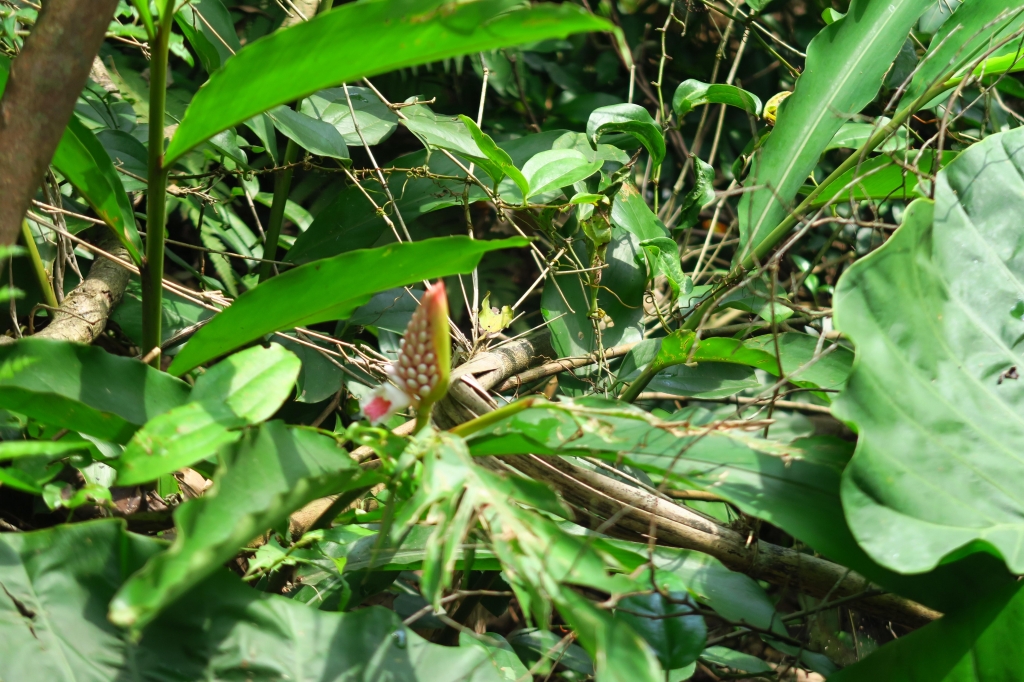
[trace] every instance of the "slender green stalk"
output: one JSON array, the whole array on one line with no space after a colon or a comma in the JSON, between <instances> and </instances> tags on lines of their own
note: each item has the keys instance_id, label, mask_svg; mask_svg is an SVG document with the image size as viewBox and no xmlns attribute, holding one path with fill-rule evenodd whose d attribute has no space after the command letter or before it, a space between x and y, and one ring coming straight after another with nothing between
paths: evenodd
<instances>
[{"instance_id":1,"label":"slender green stalk","mask_svg":"<svg viewBox=\"0 0 1024 682\"><path fill-rule=\"evenodd\" d=\"M22 237L30 259L35 277L44 295L47 305L54 309L58 307L58 303L50 280L43 264L36 244L33 237L27 220L23 220L21 229Z\"/></svg>"},{"instance_id":2,"label":"slender green stalk","mask_svg":"<svg viewBox=\"0 0 1024 682\"><path fill-rule=\"evenodd\" d=\"M148 171L146 256L141 271L143 320L142 353L144 357L160 345L162 338L161 328L162 316L162 286L166 229L166 204L167 170L163 165L164 149L164 120L169 40L173 18L173 3L169 0L162 9L156 35L151 45ZM159 354L149 360L154 367L159 367Z\"/></svg>"},{"instance_id":3,"label":"slender green stalk","mask_svg":"<svg viewBox=\"0 0 1024 682\"><path fill-rule=\"evenodd\" d=\"M273 264L267 261L275 260L287 201L290 190L293 173L293 168L286 168L275 176L275 184L270 216L265 237L263 261L259 271L258 281L262 282L270 278L273 273ZM290 138L287 143L283 159L283 165L288 166L295 162L301 148ZM334 0L321 0L317 9L317 15L332 10Z\"/></svg>"},{"instance_id":4,"label":"slender green stalk","mask_svg":"<svg viewBox=\"0 0 1024 682\"><path fill-rule=\"evenodd\" d=\"M450 432L463 437L473 434L506 418L536 405L547 402L544 398L529 397L504 406L464 423L458 425L449 429Z\"/></svg>"},{"instance_id":5,"label":"slender green stalk","mask_svg":"<svg viewBox=\"0 0 1024 682\"><path fill-rule=\"evenodd\" d=\"M278 173L275 178L274 192L264 245L263 261L260 268L258 281L262 282L271 277L273 273L271 261L276 259L276 254L283 222L285 209L290 190L293 173L293 168L288 167ZM299 153L299 146L289 138L283 158L283 165L288 166L294 162Z\"/></svg>"},{"instance_id":6,"label":"slender green stalk","mask_svg":"<svg viewBox=\"0 0 1024 682\"><path fill-rule=\"evenodd\" d=\"M852 154L824 180L781 222L736 265L715 291L699 306L693 312L683 324L681 329L696 330L707 312L715 306L722 293L740 282L748 271L758 265L770 251L774 249L789 233L821 193L833 184L844 174L854 168L866 158L868 154L876 148L905 123L907 119L932 99L952 87L949 82L944 80L935 84L907 106L896 113L890 122L875 132L856 153Z\"/></svg>"}]
</instances>

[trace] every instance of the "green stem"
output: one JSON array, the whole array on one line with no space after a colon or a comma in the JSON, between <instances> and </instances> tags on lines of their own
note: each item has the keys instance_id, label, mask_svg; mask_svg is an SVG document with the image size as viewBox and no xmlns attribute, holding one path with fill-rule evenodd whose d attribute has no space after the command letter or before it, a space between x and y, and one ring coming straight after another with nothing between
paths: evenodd
<instances>
[{"instance_id":1,"label":"green stem","mask_svg":"<svg viewBox=\"0 0 1024 682\"><path fill-rule=\"evenodd\" d=\"M166 204L167 170L163 165L164 147L164 130L169 40L173 18L173 0L168 0L162 10L155 40L151 44L149 130L147 208L146 258L141 268L142 302L143 313L142 352L144 356L160 346L162 338L162 286L166 229ZM153 366L159 368L160 357L156 355L149 361Z\"/></svg>"},{"instance_id":2,"label":"green stem","mask_svg":"<svg viewBox=\"0 0 1024 682\"><path fill-rule=\"evenodd\" d=\"M47 305L54 309L58 308L58 303L50 280L43 264L36 244L33 237L27 220L23 220L21 229L22 235L32 266L34 274L43 293Z\"/></svg>"},{"instance_id":3,"label":"green stem","mask_svg":"<svg viewBox=\"0 0 1024 682\"><path fill-rule=\"evenodd\" d=\"M454 434L464 437L473 434L510 416L514 415L538 404L547 402L544 398L531 397L520 400L497 409L476 418L453 427L449 431Z\"/></svg>"},{"instance_id":4,"label":"green stem","mask_svg":"<svg viewBox=\"0 0 1024 682\"><path fill-rule=\"evenodd\" d=\"M740 282L747 272L759 264L767 254L777 246L789 233L818 197L844 174L854 168L901 126L905 123L907 119L932 99L951 87L949 83L944 79L931 87L911 103L896 113L890 122L875 132L856 153L852 154L810 193L789 215L749 252L745 258L731 270L729 274L710 296L700 305L693 312L683 324L682 329L695 330L707 312L715 306L722 293Z\"/></svg>"},{"instance_id":5,"label":"green stem","mask_svg":"<svg viewBox=\"0 0 1024 682\"><path fill-rule=\"evenodd\" d=\"M266 233L263 256L264 260L261 265L259 273L259 282L263 282L272 276L273 270L271 260L276 260L276 254L284 217L285 208L290 191L293 172L293 168L288 167L276 174L271 210ZM299 146L289 138L284 155L282 165L289 166L294 162L299 153Z\"/></svg>"}]
</instances>

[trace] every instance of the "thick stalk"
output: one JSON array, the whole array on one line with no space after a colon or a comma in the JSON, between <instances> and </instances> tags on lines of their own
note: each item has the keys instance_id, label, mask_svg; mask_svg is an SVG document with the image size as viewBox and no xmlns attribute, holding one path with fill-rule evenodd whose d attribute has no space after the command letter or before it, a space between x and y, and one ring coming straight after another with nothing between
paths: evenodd
<instances>
[{"instance_id":1,"label":"thick stalk","mask_svg":"<svg viewBox=\"0 0 1024 682\"><path fill-rule=\"evenodd\" d=\"M261 265L259 273L259 283L271 277L273 273L273 265L270 261L275 260L286 204L290 190L293 172L293 168L289 167L297 158L299 151L299 147L294 141L289 139L283 158L283 165L287 167L276 175L270 216L267 228L263 256L264 260Z\"/></svg>"},{"instance_id":2,"label":"thick stalk","mask_svg":"<svg viewBox=\"0 0 1024 682\"><path fill-rule=\"evenodd\" d=\"M789 233L821 193L833 184L844 174L863 162L869 154L905 123L907 119L936 96L949 89L949 82L942 81L934 85L911 103L896 113L890 122L876 131L862 146L858 151L851 155L824 180L775 228L758 244L754 247L738 265L734 266L729 274L704 303L697 307L684 323L681 329L696 330L707 312L715 306L722 293L741 281L747 272L759 264L767 254L777 246Z\"/></svg>"},{"instance_id":3,"label":"thick stalk","mask_svg":"<svg viewBox=\"0 0 1024 682\"><path fill-rule=\"evenodd\" d=\"M161 344L162 302L162 286L166 229L166 204L167 170L163 165L164 151L164 120L169 39L173 17L173 2L167 2L161 13L157 34L151 44L148 173L146 255L141 271L143 321L143 340L142 355L145 356ZM154 367L159 367L160 358L158 353L150 361Z\"/></svg>"}]
</instances>

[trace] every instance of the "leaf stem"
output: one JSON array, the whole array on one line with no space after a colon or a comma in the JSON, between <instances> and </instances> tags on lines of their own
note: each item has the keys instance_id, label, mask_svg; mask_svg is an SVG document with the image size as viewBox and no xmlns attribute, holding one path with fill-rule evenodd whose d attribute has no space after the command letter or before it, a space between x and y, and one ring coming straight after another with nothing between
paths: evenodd
<instances>
[{"instance_id":1,"label":"leaf stem","mask_svg":"<svg viewBox=\"0 0 1024 682\"><path fill-rule=\"evenodd\" d=\"M514 415L538 404L548 402L544 399L539 397L529 397L509 404L451 428L448 432L464 437L471 435L508 417Z\"/></svg>"},{"instance_id":2,"label":"leaf stem","mask_svg":"<svg viewBox=\"0 0 1024 682\"><path fill-rule=\"evenodd\" d=\"M47 305L54 309L58 307L58 303L49 278L43 264L36 244L33 237L27 220L23 219L21 231L22 235L32 266L33 272L42 291Z\"/></svg>"},{"instance_id":3,"label":"leaf stem","mask_svg":"<svg viewBox=\"0 0 1024 682\"><path fill-rule=\"evenodd\" d=\"M259 273L259 282L263 282L271 277L273 273L273 265L270 261L275 260L278 245L294 169L291 165L297 159L300 147L290 138L287 144L282 163L287 168L278 173L275 178L274 192L264 246L264 260L261 265Z\"/></svg>"},{"instance_id":4,"label":"leaf stem","mask_svg":"<svg viewBox=\"0 0 1024 682\"><path fill-rule=\"evenodd\" d=\"M164 166L164 129L169 43L173 18L173 0L169 0L164 5L151 49L148 169L146 257L140 269L143 301L142 338L142 355L146 356L153 349L160 346L162 338L162 286L166 229L166 208L167 170ZM151 364L159 369L160 356L154 353Z\"/></svg>"}]
</instances>

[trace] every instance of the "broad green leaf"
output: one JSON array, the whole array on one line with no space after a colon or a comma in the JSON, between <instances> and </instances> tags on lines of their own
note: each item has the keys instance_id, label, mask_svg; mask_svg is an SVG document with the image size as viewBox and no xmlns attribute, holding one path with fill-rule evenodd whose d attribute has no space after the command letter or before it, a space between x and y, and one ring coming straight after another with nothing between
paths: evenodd
<instances>
[{"instance_id":1,"label":"broad green leaf","mask_svg":"<svg viewBox=\"0 0 1024 682\"><path fill-rule=\"evenodd\" d=\"M320 211L308 229L299 235L285 259L299 264L353 250L372 246L388 228L383 219L357 186L350 186L340 192L333 202ZM388 184L395 199L395 210L400 211L407 222L427 213L451 206L461 205L466 185L464 180L445 180L408 176L402 173L393 173L388 175ZM500 143L501 148L508 152L514 163L519 166L538 152L550 149L553 142L562 135L562 131L551 131ZM390 165L399 168L427 167L434 174L464 177L464 172L442 154L422 152L397 157ZM469 203L486 200L484 191L475 185L470 185L469 190Z\"/></svg>"},{"instance_id":2,"label":"broad green leaf","mask_svg":"<svg viewBox=\"0 0 1024 682\"><path fill-rule=\"evenodd\" d=\"M870 200L913 200L923 193L918 188L919 176L903 167L913 165L925 173L931 173L935 155L931 149L923 152L913 151L892 153L866 159L858 168L852 169L841 176L818 195L812 205L815 209L825 205L848 202L851 198L855 201ZM943 151L941 166L948 165L960 152ZM801 193L809 193L813 188L806 185L800 189Z\"/></svg>"},{"instance_id":3,"label":"broad green leaf","mask_svg":"<svg viewBox=\"0 0 1024 682\"><path fill-rule=\"evenodd\" d=\"M658 592L650 594L631 596L619 601L614 617L624 621L651 646L665 670L673 670L687 666L696 661L706 642L707 630L704 619L688 601L688 592L669 592L667 597Z\"/></svg>"},{"instance_id":4,"label":"broad green leaf","mask_svg":"<svg viewBox=\"0 0 1024 682\"><path fill-rule=\"evenodd\" d=\"M673 96L672 105L678 117L683 118L694 109L700 106L708 104L723 104L739 108L756 117L761 114L762 104L758 97L747 91L732 85L718 84L709 84L696 80L690 79L680 83Z\"/></svg>"},{"instance_id":5,"label":"broad green leaf","mask_svg":"<svg viewBox=\"0 0 1024 682\"><path fill-rule=\"evenodd\" d=\"M271 417L291 393L300 369L299 358L275 343L267 348L257 346L235 354L216 364L197 379L188 403L156 417L136 433L114 466L118 471L118 485L134 485L151 481L215 454L220 447L239 439L242 435L237 429L246 425L256 424Z\"/></svg>"},{"instance_id":6,"label":"broad green leaf","mask_svg":"<svg viewBox=\"0 0 1024 682\"><path fill-rule=\"evenodd\" d=\"M368 145L376 145L387 139L397 127L398 116L386 106L368 87L348 86L348 99L343 88L331 88L318 91L301 102L299 111L307 116L325 121L335 127L348 145L359 146L364 139ZM355 121L351 116L355 111ZM359 132L355 131L358 124Z\"/></svg>"},{"instance_id":7,"label":"broad green leaf","mask_svg":"<svg viewBox=\"0 0 1024 682\"><path fill-rule=\"evenodd\" d=\"M674 297L690 293L693 287L692 280L682 272L678 244L672 239L665 237L660 237L652 239L641 241L640 245L644 252L647 261L649 275L651 279L658 275L664 275L668 281Z\"/></svg>"},{"instance_id":8,"label":"broad green leaf","mask_svg":"<svg viewBox=\"0 0 1024 682\"><path fill-rule=\"evenodd\" d=\"M229 351L274 331L326 321L344 319L377 292L427 279L471 272L485 252L526 245L522 238L486 241L456 236L350 252L292 269L248 291L198 331L176 357L168 371L178 375Z\"/></svg>"},{"instance_id":9,"label":"broad green leaf","mask_svg":"<svg viewBox=\"0 0 1024 682\"><path fill-rule=\"evenodd\" d=\"M916 682L923 679L932 682L998 682L1019 678L1021 664L1018 644L1024 632L1024 594L1019 583L1005 586L924 627L881 647L865 659L846 668L828 679L837 682L873 682L883 679L889 682Z\"/></svg>"},{"instance_id":10,"label":"broad green leaf","mask_svg":"<svg viewBox=\"0 0 1024 682\"><path fill-rule=\"evenodd\" d=\"M426 146L451 151L468 158L487 158L477 144L469 129L459 116L438 115L425 105L414 105L404 109L405 118L401 121L402 125L414 133Z\"/></svg>"},{"instance_id":11,"label":"broad green leaf","mask_svg":"<svg viewBox=\"0 0 1024 682\"><path fill-rule=\"evenodd\" d=\"M107 152L94 135L76 117L72 116L54 155L52 163L78 191L96 213L112 230L128 251L135 263L141 263L142 242L136 227L132 204L126 194L120 178Z\"/></svg>"},{"instance_id":12,"label":"broad green leaf","mask_svg":"<svg viewBox=\"0 0 1024 682\"><path fill-rule=\"evenodd\" d=\"M611 223L633 234L641 241L670 237L669 232L643 199L635 185L631 182L625 182L615 196L610 217Z\"/></svg>"},{"instance_id":13,"label":"broad green leaf","mask_svg":"<svg viewBox=\"0 0 1024 682\"><path fill-rule=\"evenodd\" d=\"M1024 526L1020 521L1024 507L1024 467L1017 444L1024 443L1024 389L1014 369L1020 365L1024 323L1013 311L1024 298L1020 232L1010 217L1024 210L1024 156L1024 129L994 135L969 148L938 175L934 203L922 199L909 206L902 225L882 248L856 263L841 277L835 297L836 323L855 342L858 364L834 407L835 413L859 431L857 451L843 478L843 504L853 532L868 554L885 567L904 572L926 572L959 548L971 547L998 553L1013 572L1024 571Z\"/></svg>"},{"instance_id":14,"label":"broad green leaf","mask_svg":"<svg viewBox=\"0 0 1024 682\"><path fill-rule=\"evenodd\" d=\"M305 22L280 31L247 46L224 64L195 96L166 152L166 163L173 163L179 156L220 131L240 123L261 112L336 85L422 63L549 38L561 38L578 32L614 30L611 24L572 5L545 4L515 11L507 0L483 0L451 6L437 1L384 0L380 2L348 3Z\"/></svg>"},{"instance_id":15,"label":"broad green leaf","mask_svg":"<svg viewBox=\"0 0 1024 682\"><path fill-rule=\"evenodd\" d=\"M806 68L797 81L794 92L781 105L774 130L754 156L746 186L761 188L744 195L740 201L740 259L761 242L786 216L799 189L818 162L819 156L846 120L856 114L875 98L883 77L904 43L911 28L923 12L932 4L932 0L911 0L890 4L864 0L854 0L847 15L826 27L812 40L807 50Z\"/></svg>"},{"instance_id":16,"label":"broad green leaf","mask_svg":"<svg viewBox=\"0 0 1024 682\"><path fill-rule=\"evenodd\" d=\"M257 591L223 569L203 580L151 623L137 642L107 620L107 605L127 577L166 546L160 540L124 531L123 521L103 520L59 526L38 532L0 534L0 582L5 593L0 603L0 678L7 680L46 680L50 682L108 682L112 680L157 680L168 682L239 679L285 679L297 682L320 682L338 679L367 679L371 671L387 679L417 682L457 679L467 682L499 682L504 679L495 669L501 659L477 647L447 647L431 644L402 625L396 613L376 606L345 614L314 609L284 597Z\"/></svg>"},{"instance_id":17,"label":"broad green leaf","mask_svg":"<svg viewBox=\"0 0 1024 682\"><path fill-rule=\"evenodd\" d=\"M497 184L505 174L513 180L524 197L530 196L530 188L524 176L514 164L510 155L496 144L491 137L482 132L473 120L461 114L460 119L468 129L481 152L500 170L501 176L496 177L492 173L492 178Z\"/></svg>"},{"instance_id":18,"label":"broad green leaf","mask_svg":"<svg viewBox=\"0 0 1024 682\"><path fill-rule=\"evenodd\" d=\"M505 682L516 682L522 678L528 678L531 674L509 643L498 633L486 633L475 637L463 631L459 637L459 646L465 648L480 647L485 650Z\"/></svg>"},{"instance_id":19,"label":"broad green leaf","mask_svg":"<svg viewBox=\"0 0 1024 682\"><path fill-rule=\"evenodd\" d=\"M715 194L713 184L715 177L715 168L694 156L694 170L696 178L694 185L684 197L680 205L680 213L675 226L676 230L687 229L696 225L699 221L699 215L702 208L715 200ZM713 229L714 225L708 228Z\"/></svg>"},{"instance_id":20,"label":"broad green leaf","mask_svg":"<svg viewBox=\"0 0 1024 682\"><path fill-rule=\"evenodd\" d=\"M634 104L618 104L598 108L591 113L587 123L587 135L592 147L596 149L601 135L616 132L626 133L633 136L644 146L651 156L653 166L657 168L664 159L666 152L664 136L661 128L645 108Z\"/></svg>"},{"instance_id":21,"label":"broad green leaf","mask_svg":"<svg viewBox=\"0 0 1024 682\"><path fill-rule=\"evenodd\" d=\"M931 43L901 101L903 105L913 101L940 79L967 68L983 54L1019 29L1024 22L1024 12L1020 12L1020 3L1013 0L985 0L980 2L971 0L960 4L932 38ZM1014 51L1019 40L1014 40L1007 47ZM993 73L990 68L985 73Z\"/></svg>"},{"instance_id":22,"label":"broad green leaf","mask_svg":"<svg viewBox=\"0 0 1024 682\"><path fill-rule=\"evenodd\" d=\"M214 479L214 487L203 496L181 505L175 512L176 538L169 550L151 559L122 586L111 603L109 618L116 624L138 630L157 616L159 612L216 570L255 537L285 520L289 514L314 499L376 482L376 474L365 474L333 439L302 428L290 428L281 422L267 422L250 433L238 444L222 451L227 463Z\"/></svg>"},{"instance_id":23,"label":"broad green leaf","mask_svg":"<svg viewBox=\"0 0 1024 682\"><path fill-rule=\"evenodd\" d=\"M349 154L345 140L334 125L293 110L287 106L279 106L266 112L278 130L301 147L313 154L341 159L349 159Z\"/></svg>"},{"instance_id":24,"label":"broad green leaf","mask_svg":"<svg viewBox=\"0 0 1024 682\"><path fill-rule=\"evenodd\" d=\"M176 294L170 291L164 291L162 298L162 322L161 327L162 341L166 341L186 328L212 316L214 312ZM133 276L127 286L121 302L112 312L110 319L116 322L122 332L140 347L142 342L142 318L143 314L141 285L139 279ZM166 351L168 355L177 352L177 347Z\"/></svg>"},{"instance_id":25,"label":"broad green leaf","mask_svg":"<svg viewBox=\"0 0 1024 682\"><path fill-rule=\"evenodd\" d=\"M584 154L573 149L554 149L536 154L523 165L522 174L529 189L529 194L526 199L557 191L589 177L598 171L604 163L600 160L588 161Z\"/></svg>"},{"instance_id":26,"label":"broad green leaf","mask_svg":"<svg viewBox=\"0 0 1024 682\"><path fill-rule=\"evenodd\" d=\"M66 428L109 441L124 443L142 425L154 417L185 403L190 390L187 384L130 358L114 356L97 347L53 340L28 338L0 348L0 407L18 412L52 426Z\"/></svg>"},{"instance_id":27,"label":"broad green leaf","mask_svg":"<svg viewBox=\"0 0 1024 682\"><path fill-rule=\"evenodd\" d=\"M834 342L825 341L821 349L829 352L815 359L815 353L818 349L818 338L811 335L794 332L785 332L775 337L769 334L748 339L742 343L747 348L759 349L773 356L776 356L776 343L782 360L782 367L788 380L800 385L811 384L820 388L837 390L844 387L849 376L853 362L853 352L841 346L829 351Z\"/></svg>"},{"instance_id":28,"label":"broad green leaf","mask_svg":"<svg viewBox=\"0 0 1024 682\"><path fill-rule=\"evenodd\" d=\"M175 15L175 21L198 56L205 70L209 73L216 71L220 66L241 49L240 43L230 14L220 0L194 0L183 4Z\"/></svg>"}]
</instances>

